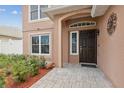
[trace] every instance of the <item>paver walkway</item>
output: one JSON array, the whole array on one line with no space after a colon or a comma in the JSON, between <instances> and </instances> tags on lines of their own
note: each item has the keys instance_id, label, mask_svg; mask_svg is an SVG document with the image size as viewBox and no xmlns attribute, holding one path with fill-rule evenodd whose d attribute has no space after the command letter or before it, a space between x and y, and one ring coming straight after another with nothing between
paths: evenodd
<instances>
[{"instance_id":1,"label":"paver walkway","mask_svg":"<svg viewBox=\"0 0 124 93\"><path fill-rule=\"evenodd\" d=\"M53 88L51 87L56 88L103 88L112 87L112 84L111 84L100 70L101 69L95 68L85 67L81 67L81 65L77 65L67 64L69 65L65 65L64 68L55 68L47 74L37 82L33 85L30 87L35 88Z\"/></svg>"}]
</instances>

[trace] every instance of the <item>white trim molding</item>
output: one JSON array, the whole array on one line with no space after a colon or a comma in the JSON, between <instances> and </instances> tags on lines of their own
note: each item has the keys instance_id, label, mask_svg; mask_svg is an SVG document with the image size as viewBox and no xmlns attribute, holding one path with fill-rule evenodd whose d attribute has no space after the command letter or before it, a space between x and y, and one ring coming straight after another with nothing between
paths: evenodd
<instances>
[{"instance_id":1,"label":"white trim molding","mask_svg":"<svg viewBox=\"0 0 124 93\"><path fill-rule=\"evenodd\" d=\"M40 18L40 5L38 5L38 19L31 20L31 12L30 14L31 10L30 12L31 8L30 10L31 5L29 5L28 8L28 18L29 22L33 22L44 21L50 20L49 17ZM48 5L48 9L49 8L52 6Z\"/></svg>"},{"instance_id":2,"label":"white trim molding","mask_svg":"<svg viewBox=\"0 0 124 93\"><path fill-rule=\"evenodd\" d=\"M52 46L52 42L51 33L43 33L41 34L35 34L33 35L32 33L30 40L31 42L30 47L30 51L31 55L36 55L47 56L51 56ZM40 42L41 42L40 36L45 36L48 35L49 37L49 53L47 54L41 53L41 46ZM39 38L39 53L32 53L32 37L34 36L38 36Z\"/></svg>"},{"instance_id":3,"label":"white trim molding","mask_svg":"<svg viewBox=\"0 0 124 93\"><path fill-rule=\"evenodd\" d=\"M81 22L76 22L69 25L69 28L74 28L87 27L96 26L96 22L94 21L79 21Z\"/></svg>"},{"instance_id":4,"label":"white trim molding","mask_svg":"<svg viewBox=\"0 0 124 93\"><path fill-rule=\"evenodd\" d=\"M70 55L79 55L79 31L71 31L70 34ZM77 48L76 53L72 53L72 34L75 33L76 33L76 35L77 45L76 43Z\"/></svg>"}]
</instances>

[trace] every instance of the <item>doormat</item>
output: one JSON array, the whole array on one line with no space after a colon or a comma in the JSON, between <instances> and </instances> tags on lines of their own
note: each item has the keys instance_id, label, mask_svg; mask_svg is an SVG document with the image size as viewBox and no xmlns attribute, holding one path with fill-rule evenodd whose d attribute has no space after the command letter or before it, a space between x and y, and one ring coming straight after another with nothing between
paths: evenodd
<instances>
[{"instance_id":1,"label":"doormat","mask_svg":"<svg viewBox=\"0 0 124 93\"><path fill-rule=\"evenodd\" d=\"M88 67L92 68L96 68L98 67L94 64L81 64L82 67Z\"/></svg>"}]
</instances>

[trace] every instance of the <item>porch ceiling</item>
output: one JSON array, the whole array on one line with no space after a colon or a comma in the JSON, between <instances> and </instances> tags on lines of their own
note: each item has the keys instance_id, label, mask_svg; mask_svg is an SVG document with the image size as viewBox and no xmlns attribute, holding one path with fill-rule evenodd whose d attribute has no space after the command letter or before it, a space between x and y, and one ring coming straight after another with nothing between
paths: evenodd
<instances>
[{"instance_id":1,"label":"porch ceiling","mask_svg":"<svg viewBox=\"0 0 124 93\"><path fill-rule=\"evenodd\" d=\"M71 16L70 16L63 20L70 20L80 18L90 17L90 13L82 13L78 14L75 15Z\"/></svg>"},{"instance_id":2,"label":"porch ceiling","mask_svg":"<svg viewBox=\"0 0 124 93\"><path fill-rule=\"evenodd\" d=\"M44 13L46 13L49 18L53 20L55 15L69 13L67 12L72 12L78 10L87 8L85 9L93 7L90 5L65 5L63 6L57 7L49 8L44 11Z\"/></svg>"},{"instance_id":3,"label":"porch ceiling","mask_svg":"<svg viewBox=\"0 0 124 93\"><path fill-rule=\"evenodd\" d=\"M79 10L80 10L83 9L81 10L88 9L89 7L90 11L90 15L87 16L90 16L95 17L104 15L104 14L107 10L109 7L109 5L63 5L65 6L60 6L46 9L45 11L44 9L44 12L49 18L53 20L55 15L69 13L69 12L73 12Z\"/></svg>"},{"instance_id":4,"label":"porch ceiling","mask_svg":"<svg viewBox=\"0 0 124 93\"><path fill-rule=\"evenodd\" d=\"M104 14L107 10L109 7L109 5L94 5L92 8L91 12L91 16L94 17L100 16L104 15Z\"/></svg>"}]
</instances>

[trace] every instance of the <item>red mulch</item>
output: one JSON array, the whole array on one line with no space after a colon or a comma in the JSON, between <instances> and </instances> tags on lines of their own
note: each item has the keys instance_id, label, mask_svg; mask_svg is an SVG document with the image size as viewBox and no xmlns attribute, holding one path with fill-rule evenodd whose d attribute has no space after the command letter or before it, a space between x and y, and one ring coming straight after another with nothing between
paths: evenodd
<instances>
[{"instance_id":1,"label":"red mulch","mask_svg":"<svg viewBox=\"0 0 124 93\"><path fill-rule=\"evenodd\" d=\"M40 69L39 72L39 74L33 77L31 77L26 81L21 83L17 83L10 87L13 88L29 88L30 87L36 82L40 79L51 70L44 69Z\"/></svg>"}]
</instances>

